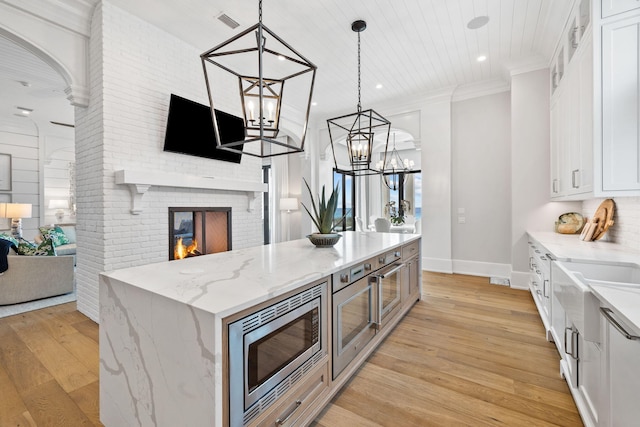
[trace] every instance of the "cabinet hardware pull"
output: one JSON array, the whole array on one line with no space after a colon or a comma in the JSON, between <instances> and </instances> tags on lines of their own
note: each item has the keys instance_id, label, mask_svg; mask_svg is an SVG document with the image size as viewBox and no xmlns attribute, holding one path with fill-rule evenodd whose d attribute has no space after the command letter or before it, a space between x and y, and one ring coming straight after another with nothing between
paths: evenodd
<instances>
[{"instance_id":1,"label":"cabinet hardware pull","mask_svg":"<svg viewBox=\"0 0 640 427\"><path fill-rule=\"evenodd\" d=\"M558 179L554 179L552 189L553 193L559 193L559 183Z\"/></svg>"},{"instance_id":2,"label":"cabinet hardware pull","mask_svg":"<svg viewBox=\"0 0 640 427\"><path fill-rule=\"evenodd\" d=\"M574 188L578 188L580 187L579 183L576 183L580 180L576 179L576 177L579 172L579 169L577 169L572 171L572 187Z\"/></svg>"},{"instance_id":3,"label":"cabinet hardware pull","mask_svg":"<svg viewBox=\"0 0 640 427\"><path fill-rule=\"evenodd\" d=\"M303 402L300 400L296 400L294 405L291 411L287 414L285 418L283 419L280 418L276 419L275 424L279 426L285 424L291 417L300 406Z\"/></svg>"},{"instance_id":4,"label":"cabinet hardware pull","mask_svg":"<svg viewBox=\"0 0 640 427\"><path fill-rule=\"evenodd\" d=\"M544 279L543 282L543 296L547 298L549 298L549 295L547 291L547 285L549 282L549 280L548 279Z\"/></svg>"},{"instance_id":5,"label":"cabinet hardware pull","mask_svg":"<svg viewBox=\"0 0 640 427\"><path fill-rule=\"evenodd\" d=\"M369 307L370 312L374 318L371 322L373 327L377 330L381 330L382 312L382 295L381 276L373 276L369 279L371 287L375 282L375 290L372 288L374 298L370 298Z\"/></svg>"},{"instance_id":6,"label":"cabinet hardware pull","mask_svg":"<svg viewBox=\"0 0 640 427\"><path fill-rule=\"evenodd\" d=\"M405 267L405 264L403 263L401 264L397 264L396 263L395 268L391 269L393 270L387 271L382 274L376 275L381 279L383 279L388 277L395 273L404 267Z\"/></svg>"},{"instance_id":7,"label":"cabinet hardware pull","mask_svg":"<svg viewBox=\"0 0 640 427\"><path fill-rule=\"evenodd\" d=\"M611 323L613 327L621 333L626 339L631 340L640 340L640 336L633 335L626 331L622 325L617 321L613 317L613 313L611 309L603 307L601 307L600 310L607 320Z\"/></svg>"},{"instance_id":8,"label":"cabinet hardware pull","mask_svg":"<svg viewBox=\"0 0 640 427\"><path fill-rule=\"evenodd\" d=\"M573 359L578 360L579 360L579 356L574 354L574 351L577 351L577 343L578 345L577 338L577 334L573 327L565 327L564 340L564 350L566 354L570 355ZM571 331L571 343L572 347L570 352L568 351L567 346L567 331Z\"/></svg>"}]
</instances>

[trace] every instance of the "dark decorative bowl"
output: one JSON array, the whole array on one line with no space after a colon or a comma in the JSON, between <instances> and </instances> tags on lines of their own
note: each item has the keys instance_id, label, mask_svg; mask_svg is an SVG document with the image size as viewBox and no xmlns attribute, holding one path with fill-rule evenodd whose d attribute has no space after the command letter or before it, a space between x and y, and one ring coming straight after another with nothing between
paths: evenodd
<instances>
[{"instance_id":1,"label":"dark decorative bowl","mask_svg":"<svg viewBox=\"0 0 640 427\"><path fill-rule=\"evenodd\" d=\"M314 233L306 236L316 247L322 248L333 247L339 240L342 236L337 233L326 234Z\"/></svg>"}]
</instances>

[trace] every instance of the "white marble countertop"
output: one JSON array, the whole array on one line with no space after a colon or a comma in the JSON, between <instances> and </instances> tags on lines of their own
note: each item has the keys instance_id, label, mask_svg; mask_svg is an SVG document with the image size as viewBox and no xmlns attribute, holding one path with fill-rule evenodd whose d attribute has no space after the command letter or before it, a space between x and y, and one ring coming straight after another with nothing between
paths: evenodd
<instances>
[{"instance_id":1,"label":"white marble countertop","mask_svg":"<svg viewBox=\"0 0 640 427\"><path fill-rule=\"evenodd\" d=\"M578 235L567 235L550 232L527 232L530 236L544 246L557 260L564 261L601 263L617 265L633 265L640 266L640 252L621 245L605 241L586 242L580 240ZM588 285L601 302L608 306L630 326L636 329L635 333L640 333L640 286L616 286L608 283L587 280Z\"/></svg>"},{"instance_id":2,"label":"white marble countertop","mask_svg":"<svg viewBox=\"0 0 640 427\"><path fill-rule=\"evenodd\" d=\"M333 248L316 248L307 238L281 243L254 247L174 261L170 261L123 269L100 274L108 281L116 280L127 284L186 304L221 317L227 316L265 301L338 271L345 267L385 252L393 247L421 238L416 234L383 233L371 232L343 232L340 240Z\"/></svg>"},{"instance_id":3,"label":"white marble countertop","mask_svg":"<svg viewBox=\"0 0 640 427\"><path fill-rule=\"evenodd\" d=\"M602 284L598 284L591 282L589 285L592 291L604 305L612 309L621 319L627 326L631 326L634 330L627 330L633 335L640 335L640 289L637 287L608 285Z\"/></svg>"},{"instance_id":4,"label":"white marble countertop","mask_svg":"<svg viewBox=\"0 0 640 427\"><path fill-rule=\"evenodd\" d=\"M573 235L561 234L553 232L543 232L529 231L528 234L535 240L541 244L559 260L564 261L573 261L596 262L614 264L635 264L640 265L640 251L635 250L618 244L606 241L601 241L587 242L579 240L579 235Z\"/></svg>"}]
</instances>

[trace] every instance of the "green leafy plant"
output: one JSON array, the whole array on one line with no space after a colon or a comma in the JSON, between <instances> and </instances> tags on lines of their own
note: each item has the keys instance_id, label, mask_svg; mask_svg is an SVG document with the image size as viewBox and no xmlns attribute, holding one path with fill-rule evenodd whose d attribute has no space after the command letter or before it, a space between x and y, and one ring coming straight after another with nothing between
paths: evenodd
<instances>
[{"instance_id":1,"label":"green leafy plant","mask_svg":"<svg viewBox=\"0 0 640 427\"><path fill-rule=\"evenodd\" d=\"M391 215L390 218L390 222L395 225L400 225L404 224L405 220L404 216L399 214L395 214L397 215Z\"/></svg>"},{"instance_id":2,"label":"green leafy plant","mask_svg":"<svg viewBox=\"0 0 640 427\"><path fill-rule=\"evenodd\" d=\"M338 226L342 223L346 216L346 214L341 217L338 221L334 221L334 217L338 206L339 184L335 187L330 195L328 201L325 197L325 187L323 184L321 196L319 194L317 202L314 197L309 185L305 179L304 181L310 196L313 210L313 214L303 202L302 205L321 234L330 234Z\"/></svg>"}]
</instances>

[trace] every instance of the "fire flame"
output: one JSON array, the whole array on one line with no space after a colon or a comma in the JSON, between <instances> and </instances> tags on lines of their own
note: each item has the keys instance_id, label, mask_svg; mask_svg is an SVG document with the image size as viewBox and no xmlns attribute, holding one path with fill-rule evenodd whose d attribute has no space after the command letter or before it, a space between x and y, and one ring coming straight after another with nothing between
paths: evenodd
<instances>
[{"instance_id":1,"label":"fire flame","mask_svg":"<svg viewBox=\"0 0 640 427\"><path fill-rule=\"evenodd\" d=\"M186 246L182 243L182 238L179 238L174 248L174 259L178 260L184 258L190 254L192 255L196 255L197 249L197 242L194 238L192 241L192 245Z\"/></svg>"}]
</instances>

